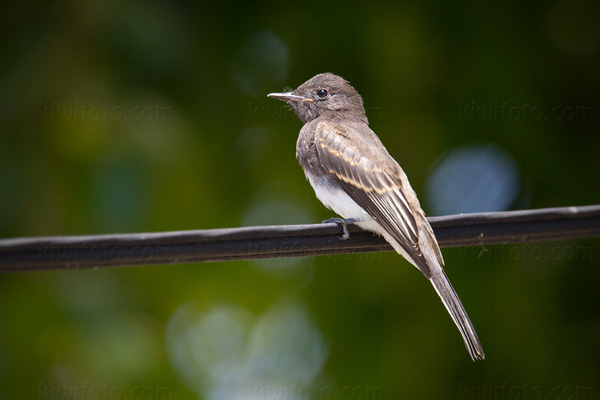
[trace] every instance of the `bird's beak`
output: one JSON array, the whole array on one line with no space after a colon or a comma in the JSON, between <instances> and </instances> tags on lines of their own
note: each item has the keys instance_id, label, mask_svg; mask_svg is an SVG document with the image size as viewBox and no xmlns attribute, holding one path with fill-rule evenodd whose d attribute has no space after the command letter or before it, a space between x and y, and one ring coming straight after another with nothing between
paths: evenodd
<instances>
[{"instance_id":1,"label":"bird's beak","mask_svg":"<svg viewBox=\"0 0 600 400\"><path fill-rule=\"evenodd\" d=\"M267 95L267 97L290 103L297 102L307 101L311 102L314 100L293 94L293 92L287 92L285 93L271 93Z\"/></svg>"}]
</instances>

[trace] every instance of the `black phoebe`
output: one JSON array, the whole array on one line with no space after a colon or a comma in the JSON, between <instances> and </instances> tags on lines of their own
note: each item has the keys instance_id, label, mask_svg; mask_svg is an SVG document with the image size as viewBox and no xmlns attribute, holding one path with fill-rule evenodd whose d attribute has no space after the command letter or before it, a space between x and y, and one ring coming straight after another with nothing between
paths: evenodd
<instances>
[{"instance_id":1,"label":"black phoebe","mask_svg":"<svg viewBox=\"0 0 600 400\"><path fill-rule=\"evenodd\" d=\"M304 125L300 132L296 149L297 158L318 198L325 206L364 229L383 236L395 250L421 271L431 282L459 330L472 359L484 359L484 353L474 328L462 304L443 270L443 258L431 227L426 219L416 195L400 165L392 158L376 135L369 127L361 96L345 79L330 73L323 73L315 76L293 91L282 93L270 93L269 97L289 103Z\"/></svg>"}]
</instances>

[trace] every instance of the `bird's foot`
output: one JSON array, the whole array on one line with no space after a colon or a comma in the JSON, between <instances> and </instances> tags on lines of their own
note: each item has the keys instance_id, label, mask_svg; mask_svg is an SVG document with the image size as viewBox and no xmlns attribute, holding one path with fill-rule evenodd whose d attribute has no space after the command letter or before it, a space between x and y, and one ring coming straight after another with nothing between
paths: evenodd
<instances>
[{"instance_id":1,"label":"bird's foot","mask_svg":"<svg viewBox=\"0 0 600 400\"><path fill-rule=\"evenodd\" d=\"M340 218L332 218L322 221L322 223L335 223L341 226L343 231L343 233L341 237L337 237L341 240L346 240L350 238L350 234L347 226L356 222L357 222L357 220L353 218L344 219Z\"/></svg>"}]
</instances>

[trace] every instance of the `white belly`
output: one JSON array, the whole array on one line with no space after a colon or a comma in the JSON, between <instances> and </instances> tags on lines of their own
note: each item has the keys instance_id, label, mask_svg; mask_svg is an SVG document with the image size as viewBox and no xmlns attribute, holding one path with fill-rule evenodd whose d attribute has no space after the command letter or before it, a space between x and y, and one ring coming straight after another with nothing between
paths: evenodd
<instances>
[{"instance_id":1,"label":"white belly","mask_svg":"<svg viewBox=\"0 0 600 400\"><path fill-rule=\"evenodd\" d=\"M361 207L346 193L327 177L318 177L306 172L306 175L311 185L315 191L317 198L327 207L346 219L352 218L358 221L372 221L372 219L366 211Z\"/></svg>"},{"instance_id":2,"label":"white belly","mask_svg":"<svg viewBox=\"0 0 600 400\"><path fill-rule=\"evenodd\" d=\"M307 177L311 185L314 189L317 197L326 207L332 210L345 219L354 219L358 222L355 224L363 229L374 232L380 235L384 234L383 228L359 205L344 191L328 178L315 176L307 173Z\"/></svg>"},{"instance_id":3,"label":"white belly","mask_svg":"<svg viewBox=\"0 0 600 400\"><path fill-rule=\"evenodd\" d=\"M375 220L345 192L327 177L318 177L306 172L307 177L316 194L317 198L327 207L346 219L353 219L357 220L356 225L363 229L384 237L385 240L393 246L395 250L412 264L416 266L415 262L411 258L383 227Z\"/></svg>"}]
</instances>

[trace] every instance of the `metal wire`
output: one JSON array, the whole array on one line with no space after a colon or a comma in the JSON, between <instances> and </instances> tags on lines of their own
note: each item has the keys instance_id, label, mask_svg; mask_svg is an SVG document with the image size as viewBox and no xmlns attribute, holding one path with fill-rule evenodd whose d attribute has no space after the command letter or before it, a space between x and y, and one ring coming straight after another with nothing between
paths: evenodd
<instances>
[{"instance_id":1,"label":"metal wire","mask_svg":"<svg viewBox=\"0 0 600 400\"><path fill-rule=\"evenodd\" d=\"M265 226L237 228L153 233L42 237L5 239L0 240L0 272L69 269L160 264L169 264L267 258L309 256L384 251L392 251L391 246L381 238L361 230L357 227L350 226L351 237L347 240L340 240L341 227L334 223L309 225ZM600 236L600 205L503 212L467 214L428 218L441 247L453 247L557 240L562 239Z\"/></svg>"}]
</instances>

